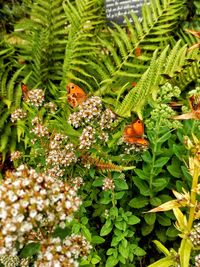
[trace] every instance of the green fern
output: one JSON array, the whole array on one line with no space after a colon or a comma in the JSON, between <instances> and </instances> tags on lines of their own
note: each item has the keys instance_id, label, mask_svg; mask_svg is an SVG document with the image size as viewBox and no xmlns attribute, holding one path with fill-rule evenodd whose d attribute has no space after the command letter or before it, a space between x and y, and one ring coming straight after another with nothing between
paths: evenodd
<instances>
[{"instance_id":1,"label":"green fern","mask_svg":"<svg viewBox=\"0 0 200 267\"><path fill-rule=\"evenodd\" d=\"M82 84L89 88L89 90L93 90L91 84L95 84L96 88L98 85L95 76L91 73L89 65L92 60L95 56L95 51L97 48L98 44L95 37L95 33L101 23L104 22L103 18L101 15L101 9L94 0L89 0L75 1L75 5L71 4L69 0L67 0L63 5L66 15L70 25L67 43L65 51L64 61L63 68L63 76L61 85L64 91L66 85L69 81L73 81L76 83ZM89 80L91 82L86 82Z\"/></svg>"},{"instance_id":2,"label":"green fern","mask_svg":"<svg viewBox=\"0 0 200 267\"><path fill-rule=\"evenodd\" d=\"M106 39L104 35L100 40L105 55L99 55L100 59L97 64L93 63L97 73L96 77L100 76L102 81L99 94L108 93L112 86L116 86L120 87L127 83L130 83L134 81L138 81L149 65L149 62L152 55L152 51L165 47L168 42L173 39L172 34L180 17L181 11L184 6L185 1L179 0L168 0L162 1L156 0L152 0L149 5L143 5L143 19L141 23L136 15L132 13L131 16L133 23L131 24L127 19L127 29L126 29L116 24L114 29L109 29L109 34ZM143 53L139 56L135 56L135 50L139 47Z\"/></svg>"},{"instance_id":3,"label":"green fern","mask_svg":"<svg viewBox=\"0 0 200 267\"><path fill-rule=\"evenodd\" d=\"M144 106L153 96L156 92L159 84L163 84L161 83L164 82L164 78L160 75L164 73L170 76L174 76L177 70L178 70L184 65L186 58L186 50L187 50L186 46L180 47L180 40L176 45L170 52L167 56L167 54L169 47L165 48L159 57L157 56L158 52L157 50L154 52L153 57L150 63L150 65L146 72L144 73L136 87L129 92L126 96L122 103L117 107L116 111L120 116L127 117L131 115L131 112L136 112L139 117L142 118L142 111Z\"/></svg>"}]
</instances>

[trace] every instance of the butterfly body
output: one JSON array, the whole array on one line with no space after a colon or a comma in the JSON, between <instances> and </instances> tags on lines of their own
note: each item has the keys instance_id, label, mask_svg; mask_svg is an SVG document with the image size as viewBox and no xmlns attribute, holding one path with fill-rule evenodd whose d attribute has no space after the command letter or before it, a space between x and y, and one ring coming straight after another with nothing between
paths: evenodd
<instances>
[{"instance_id":1,"label":"butterfly body","mask_svg":"<svg viewBox=\"0 0 200 267\"><path fill-rule=\"evenodd\" d=\"M21 83L21 88L24 100L27 100L28 98L28 90L29 92L27 85L23 83Z\"/></svg>"},{"instance_id":2,"label":"butterfly body","mask_svg":"<svg viewBox=\"0 0 200 267\"><path fill-rule=\"evenodd\" d=\"M78 86L72 83L69 83L67 86L68 97L67 98L68 102L71 107L75 108L79 105L86 100L87 96L85 92Z\"/></svg>"},{"instance_id":3,"label":"butterfly body","mask_svg":"<svg viewBox=\"0 0 200 267\"><path fill-rule=\"evenodd\" d=\"M144 132L144 126L143 122L139 119L138 119L135 121L130 125L126 126L124 130L123 135L125 142L129 143L130 144L135 144L141 146L141 145L146 146L148 146L148 142L147 140L143 138Z\"/></svg>"}]
</instances>

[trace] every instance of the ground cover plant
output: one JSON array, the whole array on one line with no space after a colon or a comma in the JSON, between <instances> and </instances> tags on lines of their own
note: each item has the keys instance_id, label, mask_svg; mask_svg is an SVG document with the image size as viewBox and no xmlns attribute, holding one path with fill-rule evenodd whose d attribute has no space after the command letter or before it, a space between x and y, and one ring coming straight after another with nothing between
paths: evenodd
<instances>
[{"instance_id":1,"label":"ground cover plant","mask_svg":"<svg viewBox=\"0 0 200 267\"><path fill-rule=\"evenodd\" d=\"M199 267L199 126L200 95L199 78L199 17L200 7L198 1L168 0L151 0L149 5L144 4L142 11L144 20L140 21L135 14L131 13L133 23L108 26L105 17L104 1L100 0L65 1L61 0L47 0L27 1L2 2L2 14L9 18L1 27L0 76L0 142L1 164L0 207L0 265L5 266L142 266L194 266ZM163 259L161 251L166 255ZM159 253L154 253L157 247Z\"/></svg>"}]
</instances>

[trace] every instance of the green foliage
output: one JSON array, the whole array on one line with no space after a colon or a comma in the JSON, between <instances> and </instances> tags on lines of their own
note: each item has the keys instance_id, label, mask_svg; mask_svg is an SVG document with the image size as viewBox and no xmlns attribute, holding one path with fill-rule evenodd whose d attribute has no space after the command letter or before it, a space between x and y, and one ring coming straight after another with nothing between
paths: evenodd
<instances>
[{"instance_id":1,"label":"green foliage","mask_svg":"<svg viewBox=\"0 0 200 267\"><path fill-rule=\"evenodd\" d=\"M142 10L143 20L139 21L135 14L131 14L133 23L127 20L124 26L114 25L108 28L104 16L104 0L65 1L61 0L38 0L36 1L23 1L27 13L14 25L14 31L5 37L1 43L0 60L0 108L0 152L5 156L16 149L20 149L23 153L22 160L14 161L15 165L25 162L38 170L46 171L49 167L46 160L52 139L57 132L69 137L63 146L72 143L75 148L74 155L78 160L64 169L63 179L67 179L71 184L74 178L81 176L85 181L79 190L83 203L69 227L72 233L84 235L92 244L94 249L89 258L81 260L80 266L145 266L159 259L152 254L153 248L151 243L155 238L164 243L171 242L177 247L177 231L174 226L175 217L170 210L159 214L145 213L150 209L172 199L171 189L181 191L182 187L188 189L192 181L184 162L188 160L188 152L183 145L184 136L195 133L199 137L199 122L187 121L181 123L171 119L177 113L170 107L170 103L187 98L187 92L195 87L199 78L199 50L187 51L198 40L184 31L186 24L182 23L190 9L183 0L151 0L149 5L145 4ZM73 113L79 121L81 114L78 108L74 110L67 104L66 87L68 82L73 82L83 88L89 99L91 95L101 96L104 107L115 111L117 120L108 129L108 140L100 141L99 117L91 123L82 123L76 128L69 124L69 116ZM137 117L144 121L145 129L144 137L149 143L147 148L125 144L122 138L125 126L131 123ZM38 108L22 100L21 82L27 84L29 89L42 88L45 92L45 103L51 101L58 106L53 115L46 106ZM94 127L96 142L88 149L80 149L80 137L87 125ZM48 128L48 135L35 138L32 121L37 115L41 121L41 125ZM10 116L19 106L28 113L28 118L11 123ZM32 256L37 252L38 244L27 245L22 251L22 256ZM174 258L178 255L171 253L159 262L160 266L173 265ZM192 1L195 12L190 18L198 18L198 1ZM111 181L113 187L108 190L102 189L106 178ZM54 234L63 237L67 233L57 228ZM184 109L189 105L182 103ZM136 83L134 89L131 83Z\"/></svg>"}]
</instances>

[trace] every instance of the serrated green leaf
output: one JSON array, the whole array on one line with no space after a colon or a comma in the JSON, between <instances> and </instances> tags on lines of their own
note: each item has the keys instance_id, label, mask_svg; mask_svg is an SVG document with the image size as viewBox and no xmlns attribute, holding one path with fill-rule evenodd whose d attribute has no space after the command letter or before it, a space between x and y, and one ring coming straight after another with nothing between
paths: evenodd
<instances>
[{"instance_id":1,"label":"serrated green leaf","mask_svg":"<svg viewBox=\"0 0 200 267\"><path fill-rule=\"evenodd\" d=\"M139 209L145 207L147 204L148 206L149 201L148 198L141 196L137 197L136 197L131 200L128 204L129 206L133 208L137 208Z\"/></svg>"}]
</instances>

